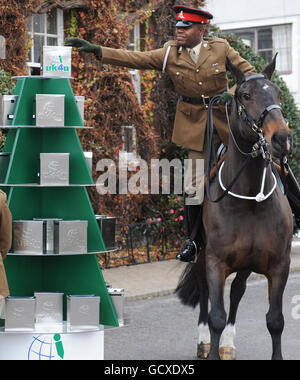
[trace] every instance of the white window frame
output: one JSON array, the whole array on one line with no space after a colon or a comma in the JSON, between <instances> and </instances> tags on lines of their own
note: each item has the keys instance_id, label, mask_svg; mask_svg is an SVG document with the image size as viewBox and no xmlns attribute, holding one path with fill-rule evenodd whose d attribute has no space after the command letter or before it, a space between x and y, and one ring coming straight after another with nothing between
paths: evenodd
<instances>
[{"instance_id":1,"label":"white window frame","mask_svg":"<svg viewBox=\"0 0 300 380\"><path fill-rule=\"evenodd\" d=\"M47 40L47 37L50 37L57 38L57 42L58 46L62 46L64 42L64 25L63 14L63 10L59 9L56 9L57 15L57 34L51 34L47 33L47 24L46 19L44 23L44 28L45 28L43 33L39 33L33 32L33 23L31 23L31 30L28 30L29 38L34 38L34 35L38 35L46 37L44 38L45 44ZM32 61L27 61L27 66L30 68L39 68L41 67L41 63L36 62ZM31 47L30 51L31 57L31 59L34 59L34 53L33 48L35 47ZM46 18L47 17L47 13L43 13L45 14L41 14L38 16ZM33 15L29 17L36 16L34 15Z\"/></svg>"},{"instance_id":2,"label":"white window frame","mask_svg":"<svg viewBox=\"0 0 300 380\"><path fill-rule=\"evenodd\" d=\"M259 30L266 29L272 29L277 26L290 26L291 37L292 39L292 24L290 23L285 23L281 24L263 25L252 27L244 27L233 29L225 30L230 33L241 32L245 32L249 31L254 32L254 46L252 46L253 50L258 54L262 51L272 50L273 51L273 56L274 56L276 52L274 46L274 42L272 45L272 49L271 48L267 49L259 49L258 46L258 36ZM290 68L289 70L279 71L280 76L281 75L287 75L292 74L293 70L293 63L292 46L292 42L291 45L289 54L290 64Z\"/></svg>"},{"instance_id":3,"label":"white window frame","mask_svg":"<svg viewBox=\"0 0 300 380\"><path fill-rule=\"evenodd\" d=\"M141 80L139 70L135 69L132 69L128 71L131 74L134 87L135 91L139 104L141 104ZM132 42L131 40L130 43L127 48L133 51L140 51L140 23L138 22L134 24L133 29L133 34L134 38Z\"/></svg>"}]
</instances>

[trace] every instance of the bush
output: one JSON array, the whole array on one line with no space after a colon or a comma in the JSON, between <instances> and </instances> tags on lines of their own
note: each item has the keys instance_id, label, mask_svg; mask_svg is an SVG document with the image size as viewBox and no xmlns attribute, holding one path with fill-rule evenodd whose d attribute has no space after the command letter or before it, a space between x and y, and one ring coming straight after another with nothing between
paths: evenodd
<instances>
[{"instance_id":1,"label":"bush","mask_svg":"<svg viewBox=\"0 0 300 380\"><path fill-rule=\"evenodd\" d=\"M15 85L11 77L10 73L7 72L1 69L0 70L0 95L2 95L13 94Z\"/></svg>"}]
</instances>

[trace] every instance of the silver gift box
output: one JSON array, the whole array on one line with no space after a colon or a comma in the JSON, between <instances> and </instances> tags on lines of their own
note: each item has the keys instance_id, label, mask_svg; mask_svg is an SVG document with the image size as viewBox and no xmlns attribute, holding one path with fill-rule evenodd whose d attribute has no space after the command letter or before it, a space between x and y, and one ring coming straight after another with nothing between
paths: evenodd
<instances>
[{"instance_id":1,"label":"silver gift box","mask_svg":"<svg viewBox=\"0 0 300 380\"><path fill-rule=\"evenodd\" d=\"M70 153L40 153L40 184L42 185L61 186L65 186L69 185L69 161Z\"/></svg>"},{"instance_id":2,"label":"silver gift box","mask_svg":"<svg viewBox=\"0 0 300 380\"><path fill-rule=\"evenodd\" d=\"M93 152L84 152L84 155L88 166L91 173L92 175L93 163Z\"/></svg>"},{"instance_id":3,"label":"silver gift box","mask_svg":"<svg viewBox=\"0 0 300 380\"><path fill-rule=\"evenodd\" d=\"M45 77L71 77L72 57L72 47L60 46L43 46L42 53L42 75Z\"/></svg>"},{"instance_id":4,"label":"silver gift box","mask_svg":"<svg viewBox=\"0 0 300 380\"><path fill-rule=\"evenodd\" d=\"M5 306L6 310L5 331L33 331L35 327L35 297L7 297Z\"/></svg>"},{"instance_id":5,"label":"silver gift box","mask_svg":"<svg viewBox=\"0 0 300 380\"><path fill-rule=\"evenodd\" d=\"M18 95L0 95L0 125L3 126L11 125L13 119L15 107L18 99Z\"/></svg>"},{"instance_id":6,"label":"silver gift box","mask_svg":"<svg viewBox=\"0 0 300 380\"><path fill-rule=\"evenodd\" d=\"M84 121L84 107L85 97L83 96L75 96L75 99L81 116L83 121Z\"/></svg>"},{"instance_id":7,"label":"silver gift box","mask_svg":"<svg viewBox=\"0 0 300 380\"><path fill-rule=\"evenodd\" d=\"M58 254L83 254L87 253L87 235L88 221L77 220L69 221L56 221L54 225L54 252Z\"/></svg>"},{"instance_id":8,"label":"silver gift box","mask_svg":"<svg viewBox=\"0 0 300 380\"><path fill-rule=\"evenodd\" d=\"M60 221L63 219L57 218L34 218L34 220L44 221L46 224L46 253L49 254L53 254L54 252L54 222L56 221Z\"/></svg>"},{"instance_id":9,"label":"silver gift box","mask_svg":"<svg viewBox=\"0 0 300 380\"><path fill-rule=\"evenodd\" d=\"M123 288L116 288L108 287L107 289L112 301L118 320L120 326L124 326L124 297L125 293Z\"/></svg>"},{"instance_id":10,"label":"silver gift box","mask_svg":"<svg viewBox=\"0 0 300 380\"><path fill-rule=\"evenodd\" d=\"M46 249L46 239L45 241L46 223L43 221L19 220L14 221L14 253L29 253L33 255L36 254L44 254Z\"/></svg>"},{"instance_id":11,"label":"silver gift box","mask_svg":"<svg viewBox=\"0 0 300 380\"><path fill-rule=\"evenodd\" d=\"M36 306L35 319L37 327L43 327L41 326L49 327L61 325L63 321L63 293L38 292L35 292L34 294L36 301Z\"/></svg>"},{"instance_id":12,"label":"silver gift box","mask_svg":"<svg viewBox=\"0 0 300 380\"><path fill-rule=\"evenodd\" d=\"M55 127L64 126L65 120L65 95L57 94L36 94L36 126L45 127Z\"/></svg>"},{"instance_id":13,"label":"silver gift box","mask_svg":"<svg viewBox=\"0 0 300 380\"><path fill-rule=\"evenodd\" d=\"M67 297L67 324L69 329L74 330L95 329L99 328L100 308L100 297L92 295L71 295Z\"/></svg>"}]
</instances>

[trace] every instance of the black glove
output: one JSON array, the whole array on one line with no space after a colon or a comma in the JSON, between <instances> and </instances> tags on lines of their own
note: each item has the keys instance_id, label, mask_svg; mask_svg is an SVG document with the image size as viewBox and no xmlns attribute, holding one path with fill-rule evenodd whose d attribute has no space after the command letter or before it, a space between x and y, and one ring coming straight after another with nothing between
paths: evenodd
<instances>
[{"instance_id":1,"label":"black glove","mask_svg":"<svg viewBox=\"0 0 300 380\"><path fill-rule=\"evenodd\" d=\"M91 44L91 43L82 39L76 37L72 37L70 38L66 38L65 43L66 46L70 46L78 48L78 51L83 51L89 53L94 53L97 57L101 57L101 47L98 45Z\"/></svg>"},{"instance_id":2,"label":"black glove","mask_svg":"<svg viewBox=\"0 0 300 380\"><path fill-rule=\"evenodd\" d=\"M219 104L225 105L227 103L229 106L232 102L233 97L232 94L226 91L222 93L221 98L220 96Z\"/></svg>"}]
</instances>

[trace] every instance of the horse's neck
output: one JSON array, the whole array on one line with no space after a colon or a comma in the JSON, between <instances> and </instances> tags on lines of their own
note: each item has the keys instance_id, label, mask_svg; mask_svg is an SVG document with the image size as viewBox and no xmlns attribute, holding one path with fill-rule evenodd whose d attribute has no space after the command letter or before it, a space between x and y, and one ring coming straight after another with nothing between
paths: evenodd
<instances>
[{"instance_id":1,"label":"horse's neck","mask_svg":"<svg viewBox=\"0 0 300 380\"><path fill-rule=\"evenodd\" d=\"M263 174L264 168L264 161L261 157L257 157L250 160L249 164L242 172L239 178L233 187L231 191L248 196L252 196L257 194L261 188ZM241 168L247 158L246 156L241 154L233 144L232 140L230 140L224 166L222 173L222 179L225 186L228 186ZM272 185L272 178L270 165L267 170L265 190L269 191Z\"/></svg>"}]
</instances>

